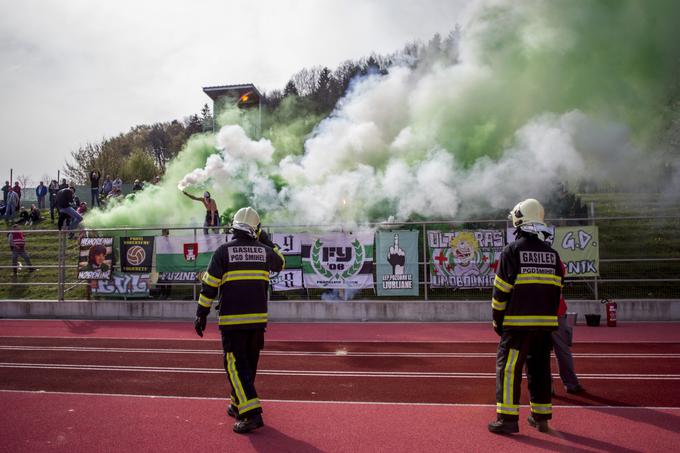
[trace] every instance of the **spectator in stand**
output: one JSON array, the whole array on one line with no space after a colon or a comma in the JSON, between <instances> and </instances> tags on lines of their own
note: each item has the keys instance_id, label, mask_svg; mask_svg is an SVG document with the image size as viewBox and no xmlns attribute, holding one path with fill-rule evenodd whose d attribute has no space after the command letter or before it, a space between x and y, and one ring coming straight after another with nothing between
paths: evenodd
<instances>
[{"instance_id":1,"label":"spectator in stand","mask_svg":"<svg viewBox=\"0 0 680 453\"><path fill-rule=\"evenodd\" d=\"M56 204L60 214L64 214L69 220L69 230L74 231L82 220L82 217L72 206L75 190L72 186L66 188L62 189L57 193ZM73 238L73 233L72 231L68 238ZM61 230L61 224L59 229Z\"/></svg>"},{"instance_id":2,"label":"spectator in stand","mask_svg":"<svg viewBox=\"0 0 680 453\"><path fill-rule=\"evenodd\" d=\"M83 215L87 212L88 208L86 202L81 202L76 211L80 214Z\"/></svg>"},{"instance_id":3,"label":"spectator in stand","mask_svg":"<svg viewBox=\"0 0 680 453\"><path fill-rule=\"evenodd\" d=\"M204 197L202 198L197 197L193 196L185 191L182 191L185 195L193 200L202 202L206 210L206 215L204 223L204 227L212 226L215 227L219 227L220 223L220 219L219 214L217 207L216 201L212 199L210 194L208 191L204 192ZM213 228L213 232L216 234L219 233L219 228ZM209 228L204 228L204 234L209 234Z\"/></svg>"},{"instance_id":4,"label":"spectator in stand","mask_svg":"<svg viewBox=\"0 0 680 453\"><path fill-rule=\"evenodd\" d=\"M19 257L23 258L25 264L29 266L29 272L32 272L36 270L32 264L30 258L25 249L25 237L23 232L19 228L17 224L13 224L11 233L8 233L8 241L12 256L13 273L16 277L18 269L18 259Z\"/></svg>"},{"instance_id":5,"label":"spectator in stand","mask_svg":"<svg viewBox=\"0 0 680 453\"><path fill-rule=\"evenodd\" d=\"M94 208L96 202L97 206L100 206L99 201L99 183L101 176L101 172L97 170L92 170L90 174L91 192L91 196L92 200L91 203Z\"/></svg>"},{"instance_id":6,"label":"spectator in stand","mask_svg":"<svg viewBox=\"0 0 680 453\"><path fill-rule=\"evenodd\" d=\"M122 193L122 187L123 183L120 177L118 177L113 181L112 185L114 189L118 189L118 192Z\"/></svg>"},{"instance_id":7,"label":"spectator in stand","mask_svg":"<svg viewBox=\"0 0 680 453\"><path fill-rule=\"evenodd\" d=\"M20 200L22 195L22 191L18 181L16 181L12 189L15 193L16 192L19 197L19 201Z\"/></svg>"},{"instance_id":8,"label":"spectator in stand","mask_svg":"<svg viewBox=\"0 0 680 453\"><path fill-rule=\"evenodd\" d=\"M160 182L160 176L155 176L153 182L154 185L158 185Z\"/></svg>"},{"instance_id":9,"label":"spectator in stand","mask_svg":"<svg viewBox=\"0 0 680 453\"><path fill-rule=\"evenodd\" d=\"M118 188L114 186L107 196L107 199L113 199L118 198L122 196L122 193L119 188Z\"/></svg>"},{"instance_id":10,"label":"spectator in stand","mask_svg":"<svg viewBox=\"0 0 680 453\"><path fill-rule=\"evenodd\" d=\"M30 223L30 214L28 210L24 207L21 207L19 214L19 221L16 223L27 225Z\"/></svg>"},{"instance_id":11,"label":"spectator in stand","mask_svg":"<svg viewBox=\"0 0 680 453\"><path fill-rule=\"evenodd\" d=\"M135 192L143 190L143 186L139 179L135 179L134 184L132 188L133 192Z\"/></svg>"},{"instance_id":12,"label":"spectator in stand","mask_svg":"<svg viewBox=\"0 0 680 453\"><path fill-rule=\"evenodd\" d=\"M31 209L29 215L29 225L31 225L35 223L39 223L42 219L41 216L41 212L39 208L34 204L32 204Z\"/></svg>"},{"instance_id":13,"label":"spectator in stand","mask_svg":"<svg viewBox=\"0 0 680 453\"><path fill-rule=\"evenodd\" d=\"M36 188L36 195L38 203L39 209L45 209L45 198L48 192L47 188L41 180L39 184Z\"/></svg>"},{"instance_id":14,"label":"spectator in stand","mask_svg":"<svg viewBox=\"0 0 680 453\"><path fill-rule=\"evenodd\" d=\"M50 211L51 222L54 223L54 212L57 208L56 207L56 195L59 190L59 186L56 180L52 180L48 188L49 195Z\"/></svg>"},{"instance_id":15,"label":"spectator in stand","mask_svg":"<svg viewBox=\"0 0 680 453\"><path fill-rule=\"evenodd\" d=\"M113 186L112 187L112 182L109 175L107 175L104 180L102 184L102 193L104 197L107 197L111 191Z\"/></svg>"},{"instance_id":16,"label":"spectator in stand","mask_svg":"<svg viewBox=\"0 0 680 453\"><path fill-rule=\"evenodd\" d=\"M12 220L18 211L20 206L20 202L19 195L13 190L9 190L8 194L5 217L8 220Z\"/></svg>"},{"instance_id":17,"label":"spectator in stand","mask_svg":"<svg viewBox=\"0 0 680 453\"><path fill-rule=\"evenodd\" d=\"M9 181L6 181L5 185L2 187L3 195L3 202L6 203L7 203L8 192L12 189L11 188Z\"/></svg>"},{"instance_id":18,"label":"spectator in stand","mask_svg":"<svg viewBox=\"0 0 680 453\"><path fill-rule=\"evenodd\" d=\"M69 186L67 183L65 178L62 178L61 182L58 187L59 189L60 190L66 188L70 187Z\"/></svg>"},{"instance_id":19,"label":"spectator in stand","mask_svg":"<svg viewBox=\"0 0 680 453\"><path fill-rule=\"evenodd\" d=\"M558 366L560 377L567 393L574 394L580 393L585 390L580 384L577 376L574 370L573 356L571 350L573 339L573 328L568 324L567 317L567 305L563 293L562 293L557 313L558 317L558 329L552 332L553 347ZM566 266L561 262L565 276L566 274Z\"/></svg>"},{"instance_id":20,"label":"spectator in stand","mask_svg":"<svg viewBox=\"0 0 680 453\"><path fill-rule=\"evenodd\" d=\"M75 185L74 183L71 183L69 187L73 190L74 194L73 202L72 203L72 207L75 209L80 206L81 201L79 197L76 192Z\"/></svg>"}]
</instances>

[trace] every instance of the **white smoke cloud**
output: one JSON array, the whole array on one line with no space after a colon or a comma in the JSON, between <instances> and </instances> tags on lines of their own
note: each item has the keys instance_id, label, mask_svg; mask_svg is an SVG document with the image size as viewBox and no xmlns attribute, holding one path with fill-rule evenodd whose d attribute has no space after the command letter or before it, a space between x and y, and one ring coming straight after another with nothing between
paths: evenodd
<instances>
[{"instance_id":1,"label":"white smoke cloud","mask_svg":"<svg viewBox=\"0 0 680 453\"><path fill-rule=\"evenodd\" d=\"M218 187L227 188L234 184L229 184L238 174L245 173L249 178L257 178L257 164L267 165L271 163L274 150L271 141L264 139L256 141L250 139L240 125L228 125L221 128L216 137L216 146L220 153L209 156L204 168L195 169L184 177L178 184L178 189L183 190L191 186L201 185L212 179ZM258 193L261 195L269 190L261 186L263 181L257 181Z\"/></svg>"},{"instance_id":2,"label":"white smoke cloud","mask_svg":"<svg viewBox=\"0 0 680 453\"><path fill-rule=\"evenodd\" d=\"M544 198L561 182L607 179L622 184L629 180L633 168L637 177L651 177L657 170L632 142L625 126L595 118L579 110L539 113L517 129L511 141L472 159L464 154L466 146L455 139L464 133L456 130L479 103L487 101L489 88L503 82L478 53L475 37L488 31L482 26L470 28L468 39L461 43L460 61L455 63L441 61L418 67L392 67L387 75L370 75L354 83L353 87L328 118L319 123L305 143L303 156L286 156L278 164L271 161L275 150L269 140L251 141L240 126L228 125L219 130L216 141L221 154L211 156L204 167L187 174L180 183L181 188L211 180L222 181L225 189L245 191L254 204L269 211L269 220L309 224L330 224L394 218L402 221L416 215L431 218L446 219L477 214L490 210L507 209L526 197ZM529 52L548 49L562 51L572 44L559 38L569 33L553 29L538 20L520 34ZM477 126L479 135L503 126L503 118L490 118L487 125ZM278 193L269 177L277 174L288 184ZM368 212L378 212L385 218L377 219Z\"/></svg>"}]
</instances>

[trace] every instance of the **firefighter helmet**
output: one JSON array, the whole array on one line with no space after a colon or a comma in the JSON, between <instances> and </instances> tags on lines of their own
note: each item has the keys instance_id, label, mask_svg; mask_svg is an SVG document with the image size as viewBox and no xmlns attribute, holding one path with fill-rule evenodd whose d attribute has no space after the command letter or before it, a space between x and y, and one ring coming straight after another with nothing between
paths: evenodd
<instances>
[{"instance_id":1,"label":"firefighter helmet","mask_svg":"<svg viewBox=\"0 0 680 453\"><path fill-rule=\"evenodd\" d=\"M232 224L232 229L243 231L255 239L260 226L260 218L257 212L252 207L248 206L240 209L235 213Z\"/></svg>"},{"instance_id":2,"label":"firefighter helmet","mask_svg":"<svg viewBox=\"0 0 680 453\"><path fill-rule=\"evenodd\" d=\"M511 220L514 227L521 227L526 225L535 224L545 225L544 220L544 209L540 202L531 198L520 202L512 209L508 217Z\"/></svg>"}]
</instances>

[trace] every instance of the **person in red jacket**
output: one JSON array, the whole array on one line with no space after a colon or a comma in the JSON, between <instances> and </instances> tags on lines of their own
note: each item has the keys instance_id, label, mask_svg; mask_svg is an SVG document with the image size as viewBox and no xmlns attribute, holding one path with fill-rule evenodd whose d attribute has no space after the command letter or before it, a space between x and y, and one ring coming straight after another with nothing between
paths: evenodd
<instances>
[{"instance_id":1,"label":"person in red jacket","mask_svg":"<svg viewBox=\"0 0 680 453\"><path fill-rule=\"evenodd\" d=\"M580 384L577 376L574 370L573 356L571 350L573 335L573 328L568 324L566 315L567 311L567 306L562 292L558 309L558 329L552 333L553 347L558 366L560 377L567 393L574 394L581 393L584 389ZM566 266L562 263L563 270L566 276Z\"/></svg>"},{"instance_id":2,"label":"person in red jacket","mask_svg":"<svg viewBox=\"0 0 680 453\"><path fill-rule=\"evenodd\" d=\"M25 237L23 232L19 228L17 224L12 225L12 230L8 235L8 241L12 256L13 273L16 277L18 268L18 259L19 257L23 258L25 263L29 266L29 272L33 272L35 269L32 265L30 258L25 249Z\"/></svg>"}]
</instances>

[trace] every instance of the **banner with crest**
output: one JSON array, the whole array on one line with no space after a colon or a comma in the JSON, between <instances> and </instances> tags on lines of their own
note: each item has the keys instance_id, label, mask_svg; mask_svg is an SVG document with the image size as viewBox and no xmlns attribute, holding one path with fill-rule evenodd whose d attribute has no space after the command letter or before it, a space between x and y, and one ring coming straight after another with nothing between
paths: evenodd
<instances>
[{"instance_id":1,"label":"banner with crest","mask_svg":"<svg viewBox=\"0 0 680 453\"><path fill-rule=\"evenodd\" d=\"M361 231L354 233L345 233L305 234L299 235L301 246L301 253L304 285L308 288L345 288L360 289L373 287L373 231Z\"/></svg>"},{"instance_id":2,"label":"banner with crest","mask_svg":"<svg viewBox=\"0 0 680 453\"><path fill-rule=\"evenodd\" d=\"M428 240L430 263L430 285L434 288L480 288L493 286L496 267L505 243L504 231L500 230L462 230L458 231L428 231Z\"/></svg>"}]
</instances>

